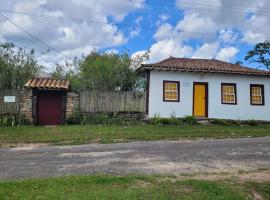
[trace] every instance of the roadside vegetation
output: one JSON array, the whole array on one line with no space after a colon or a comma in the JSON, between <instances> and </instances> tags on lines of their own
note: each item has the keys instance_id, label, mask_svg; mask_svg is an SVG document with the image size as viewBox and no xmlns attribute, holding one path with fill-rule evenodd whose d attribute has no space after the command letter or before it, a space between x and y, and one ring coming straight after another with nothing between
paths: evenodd
<instances>
[{"instance_id":1,"label":"roadside vegetation","mask_svg":"<svg viewBox=\"0 0 270 200\"><path fill-rule=\"evenodd\" d=\"M270 136L270 125L259 125L255 126L243 125L236 126L218 125L190 125L186 124L180 125L145 124L136 124L134 125L70 125L54 127L23 126L21 127L0 127L0 146L4 147L15 146L26 143L43 143L57 145L71 145L93 143L111 143L135 141L166 140L192 139L201 138L227 138L250 137L255 137Z\"/></svg>"},{"instance_id":2,"label":"roadside vegetation","mask_svg":"<svg viewBox=\"0 0 270 200\"><path fill-rule=\"evenodd\" d=\"M194 180L196 179L179 180L172 176L168 177L158 176L113 176L97 175L95 176L84 176L38 179L34 179L14 181L0 182L0 199L4 200L11 199L17 200L20 199L66 199L64 200L73 199L131 199L178 199L189 200L187 199L208 200L239 200L254 199L260 197L260 199L270 199L270 182L243 182L232 179L224 180Z\"/></svg>"},{"instance_id":3,"label":"roadside vegetation","mask_svg":"<svg viewBox=\"0 0 270 200\"><path fill-rule=\"evenodd\" d=\"M24 115L14 114L0 114L0 127L6 127L23 126L30 125L31 123Z\"/></svg>"}]
</instances>

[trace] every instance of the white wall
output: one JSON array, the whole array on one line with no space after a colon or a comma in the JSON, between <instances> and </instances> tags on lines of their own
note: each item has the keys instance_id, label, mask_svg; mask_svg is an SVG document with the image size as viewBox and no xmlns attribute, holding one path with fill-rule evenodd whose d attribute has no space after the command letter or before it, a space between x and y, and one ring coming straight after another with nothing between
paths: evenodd
<instances>
[{"instance_id":1,"label":"white wall","mask_svg":"<svg viewBox=\"0 0 270 200\"><path fill-rule=\"evenodd\" d=\"M179 117L184 117L188 115L192 115L193 103L193 82L208 82L209 92L208 118L215 118L225 119L246 120L252 119L261 120L265 120L270 121L270 77L261 77L238 75L229 75L198 73L182 72L151 71L150 76L149 106L149 116L152 117L156 114L162 117L170 117L172 113ZM167 80L180 81L180 102L163 102L163 80ZM237 83L237 105L221 104L221 83ZM265 88L265 106L254 106L250 105L250 84L263 84Z\"/></svg>"}]
</instances>

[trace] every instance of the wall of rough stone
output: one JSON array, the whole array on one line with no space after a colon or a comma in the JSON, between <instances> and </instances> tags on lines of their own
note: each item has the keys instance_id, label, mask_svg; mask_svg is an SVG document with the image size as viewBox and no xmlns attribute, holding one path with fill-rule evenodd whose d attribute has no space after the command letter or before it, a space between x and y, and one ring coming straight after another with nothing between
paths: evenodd
<instances>
[{"instance_id":1,"label":"wall of rough stone","mask_svg":"<svg viewBox=\"0 0 270 200\"><path fill-rule=\"evenodd\" d=\"M19 112L21 115L25 115L29 120L32 124L33 123L32 108L32 90L20 90L19 93L19 97L20 101L19 106Z\"/></svg>"},{"instance_id":2,"label":"wall of rough stone","mask_svg":"<svg viewBox=\"0 0 270 200\"><path fill-rule=\"evenodd\" d=\"M69 92L67 93L67 97L66 114L66 119L67 119L71 116L77 111L79 111L79 107L80 99L79 94L73 92Z\"/></svg>"}]
</instances>

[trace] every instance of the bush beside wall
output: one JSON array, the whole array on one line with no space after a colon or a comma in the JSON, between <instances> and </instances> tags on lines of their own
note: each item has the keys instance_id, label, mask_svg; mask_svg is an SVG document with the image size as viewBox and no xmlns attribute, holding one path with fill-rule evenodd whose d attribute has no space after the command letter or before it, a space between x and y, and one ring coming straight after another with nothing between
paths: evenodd
<instances>
[{"instance_id":1,"label":"bush beside wall","mask_svg":"<svg viewBox=\"0 0 270 200\"><path fill-rule=\"evenodd\" d=\"M67 124L78 125L88 125L92 124L97 125L133 125L140 124L144 123L145 114L139 113L83 113L75 112L74 114L67 118L66 122Z\"/></svg>"},{"instance_id":2,"label":"bush beside wall","mask_svg":"<svg viewBox=\"0 0 270 200\"><path fill-rule=\"evenodd\" d=\"M217 125L230 126L239 126L244 125L255 126L265 124L269 124L269 122L260 121L256 120L245 120L247 121L234 120L218 119L211 119L209 120L211 124Z\"/></svg>"},{"instance_id":3,"label":"bush beside wall","mask_svg":"<svg viewBox=\"0 0 270 200\"><path fill-rule=\"evenodd\" d=\"M187 116L184 118L177 118L174 116L169 117L171 118L160 118L159 116L155 116L152 118L150 118L149 123L152 124L170 125L185 125L183 124L193 125L198 124L198 123L197 119L193 116Z\"/></svg>"},{"instance_id":4,"label":"bush beside wall","mask_svg":"<svg viewBox=\"0 0 270 200\"><path fill-rule=\"evenodd\" d=\"M28 118L28 117L24 115L14 114L3 114L1 115L0 116L0 126L3 127L21 126L30 125L31 123L31 122Z\"/></svg>"}]
</instances>

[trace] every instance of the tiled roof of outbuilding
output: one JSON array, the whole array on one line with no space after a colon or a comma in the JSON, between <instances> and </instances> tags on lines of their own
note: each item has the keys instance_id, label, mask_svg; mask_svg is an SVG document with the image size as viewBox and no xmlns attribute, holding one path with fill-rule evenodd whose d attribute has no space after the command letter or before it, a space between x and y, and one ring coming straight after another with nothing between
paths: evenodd
<instances>
[{"instance_id":1,"label":"tiled roof of outbuilding","mask_svg":"<svg viewBox=\"0 0 270 200\"><path fill-rule=\"evenodd\" d=\"M61 79L43 78L31 78L25 85L25 87L35 88L44 89L59 89L68 90L69 88L69 81L67 80Z\"/></svg>"},{"instance_id":2,"label":"tiled roof of outbuilding","mask_svg":"<svg viewBox=\"0 0 270 200\"><path fill-rule=\"evenodd\" d=\"M169 58L156 63L150 64L143 64L140 68L140 70L153 70L174 71L180 71L195 72L216 73L236 74L245 75L266 76L270 76L270 72L268 71L260 70L252 68L241 66L237 64L232 64L227 62L211 59L199 59L183 58L179 58L171 57Z\"/></svg>"}]
</instances>

